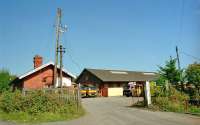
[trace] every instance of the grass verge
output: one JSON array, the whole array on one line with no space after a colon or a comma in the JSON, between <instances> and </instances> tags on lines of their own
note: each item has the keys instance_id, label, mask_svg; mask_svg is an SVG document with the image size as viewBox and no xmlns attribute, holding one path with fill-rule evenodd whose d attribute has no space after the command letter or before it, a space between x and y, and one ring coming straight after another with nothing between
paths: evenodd
<instances>
[{"instance_id":1,"label":"grass verge","mask_svg":"<svg viewBox=\"0 0 200 125\"><path fill-rule=\"evenodd\" d=\"M2 111L0 111L0 120L12 122L17 123L37 123L50 122L61 121L65 121L75 119L80 117L84 115L85 113L84 109L81 108L78 112L72 114L58 113L50 113L46 112L44 113L40 113L36 115L32 115L26 112L7 113L6 113Z\"/></svg>"},{"instance_id":2,"label":"grass verge","mask_svg":"<svg viewBox=\"0 0 200 125\"><path fill-rule=\"evenodd\" d=\"M159 100L159 104L158 101L156 104L153 100L153 104L147 107L148 106L144 106L144 102L142 101L140 101L130 106L131 107L140 108L149 110L154 111L158 111L171 112L184 113L193 115L198 116L200 116L200 108L196 106L189 105L188 109L186 111L184 104L175 102L168 100L166 101L166 98L160 98ZM164 102L168 102L166 103L162 103Z\"/></svg>"}]
</instances>

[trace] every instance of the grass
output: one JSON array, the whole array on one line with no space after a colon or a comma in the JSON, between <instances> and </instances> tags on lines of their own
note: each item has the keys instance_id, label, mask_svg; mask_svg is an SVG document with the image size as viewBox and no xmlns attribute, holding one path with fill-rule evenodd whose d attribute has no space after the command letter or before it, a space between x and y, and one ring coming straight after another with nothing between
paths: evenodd
<instances>
[{"instance_id":1,"label":"grass","mask_svg":"<svg viewBox=\"0 0 200 125\"><path fill-rule=\"evenodd\" d=\"M185 113L197 116L200 116L200 108L196 106L189 105L188 109L186 112L185 106L184 104L176 102L171 101L165 98L159 98L158 100L148 107L144 106L144 102L142 101L140 101L130 106L131 107L140 108L149 110L153 111L157 111L172 112L181 113Z\"/></svg>"},{"instance_id":2,"label":"grass","mask_svg":"<svg viewBox=\"0 0 200 125\"><path fill-rule=\"evenodd\" d=\"M64 114L58 113L47 113L49 112L42 113L35 115L31 115L28 113L24 112L10 113L6 113L2 111L0 111L0 119L4 121L6 121L18 123L34 123L51 122L60 121L71 120L77 118L78 118L84 115L85 113L84 109L80 109L79 112L71 114L62 113Z\"/></svg>"}]
</instances>

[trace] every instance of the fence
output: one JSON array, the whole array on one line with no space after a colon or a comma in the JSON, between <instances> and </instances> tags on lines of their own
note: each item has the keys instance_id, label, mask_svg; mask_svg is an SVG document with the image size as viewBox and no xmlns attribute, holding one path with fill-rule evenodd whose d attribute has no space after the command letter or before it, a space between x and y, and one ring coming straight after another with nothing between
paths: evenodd
<instances>
[{"instance_id":1,"label":"fence","mask_svg":"<svg viewBox=\"0 0 200 125\"><path fill-rule=\"evenodd\" d=\"M66 88L51 88L35 89L24 89L23 88L22 93L25 97L26 95L31 93L32 92L36 91L40 91L44 93L45 94L51 94L55 93L55 97L56 96L60 99L70 102L74 102L76 105L78 110L81 105L81 98L79 88L68 87Z\"/></svg>"}]
</instances>

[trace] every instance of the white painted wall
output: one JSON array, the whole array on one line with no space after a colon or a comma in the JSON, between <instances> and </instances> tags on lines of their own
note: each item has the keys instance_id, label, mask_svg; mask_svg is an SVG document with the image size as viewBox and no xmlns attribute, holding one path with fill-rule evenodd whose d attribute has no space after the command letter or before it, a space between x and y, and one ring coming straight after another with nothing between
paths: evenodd
<instances>
[{"instance_id":1,"label":"white painted wall","mask_svg":"<svg viewBox=\"0 0 200 125\"><path fill-rule=\"evenodd\" d=\"M71 86L72 85L71 78L67 78L65 77L61 80L63 80L63 86Z\"/></svg>"},{"instance_id":2,"label":"white painted wall","mask_svg":"<svg viewBox=\"0 0 200 125\"><path fill-rule=\"evenodd\" d=\"M71 78L67 77L64 77L62 78L63 86L71 86L72 84ZM60 83L59 80L60 82L60 78L57 78L56 87L58 87Z\"/></svg>"}]
</instances>

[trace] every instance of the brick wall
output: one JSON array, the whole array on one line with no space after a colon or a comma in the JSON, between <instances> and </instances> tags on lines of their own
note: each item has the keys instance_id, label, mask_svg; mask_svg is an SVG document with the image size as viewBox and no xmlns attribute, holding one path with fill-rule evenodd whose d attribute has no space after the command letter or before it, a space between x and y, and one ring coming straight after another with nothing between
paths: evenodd
<instances>
[{"instance_id":1,"label":"brick wall","mask_svg":"<svg viewBox=\"0 0 200 125\"><path fill-rule=\"evenodd\" d=\"M44 88L46 86L50 86L54 84L52 84L53 82L53 68L47 67L49 68L46 68L38 72L31 75L25 79L24 78L23 84L24 82L23 86L24 88L29 89L35 89Z\"/></svg>"}]
</instances>

